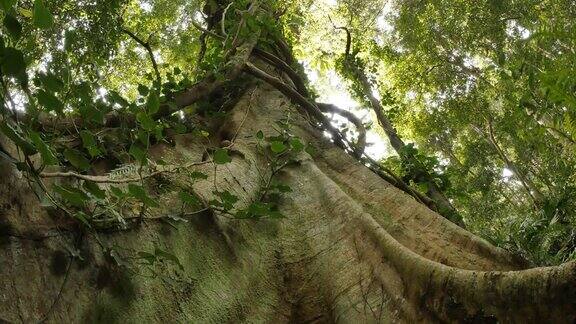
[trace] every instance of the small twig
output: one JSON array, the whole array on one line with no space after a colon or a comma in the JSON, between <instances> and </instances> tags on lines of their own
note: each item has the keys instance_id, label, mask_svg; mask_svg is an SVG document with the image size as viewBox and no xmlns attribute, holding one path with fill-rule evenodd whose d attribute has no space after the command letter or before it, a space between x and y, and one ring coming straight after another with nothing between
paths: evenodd
<instances>
[{"instance_id":1,"label":"small twig","mask_svg":"<svg viewBox=\"0 0 576 324\"><path fill-rule=\"evenodd\" d=\"M194 27L200 31L208 35L221 40L225 38L224 37L207 29L203 27L199 24L193 20L191 22Z\"/></svg>"},{"instance_id":2,"label":"small twig","mask_svg":"<svg viewBox=\"0 0 576 324\"><path fill-rule=\"evenodd\" d=\"M222 15L221 24L221 30L222 34L226 37L227 40L228 36L228 35L225 28L225 23L227 12L229 9L234 3L232 0L224 10Z\"/></svg>"},{"instance_id":3,"label":"small twig","mask_svg":"<svg viewBox=\"0 0 576 324\"><path fill-rule=\"evenodd\" d=\"M64 279L63 280L61 284L58 292L49 309L44 316L38 323L42 323L46 322L50 314L51 314L55 307L61 296L66 283L68 279L72 264L72 260L73 260L72 256L70 256Z\"/></svg>"},{"instance_id":4,"label":"small twig","mask_svg":"<svg viewBox=\"0 0 576 324\"><path fill-rule=\"evenodd\" d=\"M246 110L245 114L242 120L233 137L231 141L231 142L232 143L225 148L229 148L233 146L237 138L237 137L245 122L246 121L250 111L251 105L253 98L253 96L256 90L256 88L254 88L250 96L250 97Z\"/></svg>"}]
</instances>

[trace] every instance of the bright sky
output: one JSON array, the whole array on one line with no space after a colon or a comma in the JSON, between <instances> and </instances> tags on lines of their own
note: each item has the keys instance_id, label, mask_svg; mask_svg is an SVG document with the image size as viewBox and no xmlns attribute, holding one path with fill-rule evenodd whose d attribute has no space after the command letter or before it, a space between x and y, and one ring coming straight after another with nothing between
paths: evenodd
<instances>
[{"instance_id":1,"label":"bright sky","mask_svg":"<svg viewBox=\"0 0 576 324\"><path fill-rule=\"evenodd\" d=\"M310 81L315 88L321 89L319 101L333 104L343 109L350 111L363 120L365 124L370 122L374 125L378 125L373 113L369 110L361 108L360 104L353 99L347 91L342 79L333 71L328 71L326 77L322 81L317 71L306 68L305 70ZM366 153L371 157L377 160L393 154L390 149L387 139L382 138L378 133L372 129L367 131L367 142ZM334 119L339 122L347 122L347 120L338 116L334 116ZM328 82L321 82L325 80Z\"/></svg>"}]
</instances>

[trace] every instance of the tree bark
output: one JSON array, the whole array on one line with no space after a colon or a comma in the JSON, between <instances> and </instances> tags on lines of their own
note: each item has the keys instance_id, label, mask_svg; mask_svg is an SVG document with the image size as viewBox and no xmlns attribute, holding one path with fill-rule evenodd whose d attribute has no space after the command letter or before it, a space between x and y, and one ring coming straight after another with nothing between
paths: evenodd
<instances>
[{"instance_id":1,"label":"tree bark","mask_svg":"<svg viewBox=\"0 0 576 324\"><path fill-rule=\"evenodd\" d=\"M147 180L147 187L161 207L147 209L145 220L138 226L126 231L82 233L65 216L41 204L19 171L9 162L1 159L0 215L0 320L10 322L181 322L204 323L239 322L321 323L420 322L539 322L572 323L576 318L576 262L554 267L523 270L524 264L500 249L456 226L388 183L332 143L295 112L295 108L283 94L266 84L259 84L239 101L219 134L238 134L233 138L219 138L233 141L232 162L224 166L197 164L192 169L209 174L209 179L190 182L186 172L166 174L162 180L169 189L159 190L158 181ZM316 154L301 153L296 163L279 171L278 178L293 189L282 198L280 207L285 219L238 220L219 213L201 212L186 217L187 222L158 222L152 218L179 213L178 191L193 190L204 200L213 199L213 189L230 191L240 198L237 209L247 205L257 196L266 176L267 162L256 145L256 132L274 135L274 121L291 116L293 133L316 147ZM174 145L158 144L151 148L151 156L176 165L201 161L204 153L204 139L188 135L174 136ZM135 276L129 269L141 267L134 257L157 248L170 252L178 258L182 268L171 262L155 263L156 277L144 273ZM139 204L125 208L127 214L139 212ZM13 147L3 139L2 145L9 150Z\"/></svg>"}]
</instances>

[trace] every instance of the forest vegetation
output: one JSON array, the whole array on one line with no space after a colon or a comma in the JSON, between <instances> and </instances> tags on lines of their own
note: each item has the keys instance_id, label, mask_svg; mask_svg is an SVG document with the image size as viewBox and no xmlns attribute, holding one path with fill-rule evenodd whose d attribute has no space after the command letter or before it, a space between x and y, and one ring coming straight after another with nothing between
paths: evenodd
<instances>
[{"instance_id":1,"label":"forest vegetation","mask_svg":"<svg viewBox=\"0 0 576 324\"><path fill-rule=\"evenodd\" d=\"M574 323L576 319L576 2L572 0L85 0L0 0L0 323L127 323L168 322L205 323L316 323L525 322Z\"/></svg>"}]
</instances>

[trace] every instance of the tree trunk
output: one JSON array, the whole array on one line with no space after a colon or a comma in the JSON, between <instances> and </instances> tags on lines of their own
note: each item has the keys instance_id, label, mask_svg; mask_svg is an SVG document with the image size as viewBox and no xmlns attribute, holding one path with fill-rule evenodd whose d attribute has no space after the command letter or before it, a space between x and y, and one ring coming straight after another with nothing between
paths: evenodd
<instances>
[{"instance_id":1,"label":"tree trunk","mask_svg":"<svg viewBox=\"0 0 576 324\"><path fill-rule=\"evenodd\" d=\"M232 162L224 166L198 165L192 170L207 173L210 178L191 183L185 173L170 173L161 180L165 185L161 191L157 179L148 180L147 186L162 207L147 209L147 218L179 213L178 192L191 188L205 200L213 199L213 189L230 191L240 198L237 207L247 206L258 193L266 174L266 161L257 147L255 134L261 130L267 136L275 134L274 121L290 116L293 132L318 148L313 156L302 152L298 163L285 167L277 176L293 190L281 199L280 210L287 217L277 220L239 220L208 212L191 215L184 221L168 223L150 219L129 230L81 234L64 216L40 204L20 172L7 161L1 159L0 223L0 322L141 322L175 322L208 323L235 322L328 323L501 321L506 322L573 322L576 318L576 263L572 262L561 266L517 271L523 268L522 262L453 224L386 182L326 139L299 116L284 95L267 85L259 84L242 97L221 130L221 140L233 140ZM150 150L153 157L174 164L202 160L205 139L187 135L174 136L174 146L159 143ZM156 262L152 267L156 274L128 271L142 266L137 252L153 251L157 248L177 256L182 268L173 262ZM127 214L138 213L138 205L125 208Z\"/></svg>"}]
</instances>

